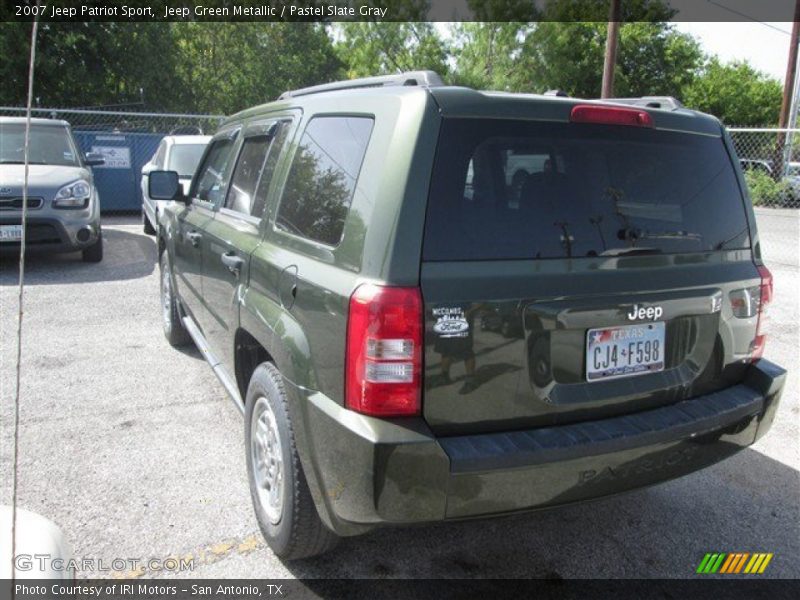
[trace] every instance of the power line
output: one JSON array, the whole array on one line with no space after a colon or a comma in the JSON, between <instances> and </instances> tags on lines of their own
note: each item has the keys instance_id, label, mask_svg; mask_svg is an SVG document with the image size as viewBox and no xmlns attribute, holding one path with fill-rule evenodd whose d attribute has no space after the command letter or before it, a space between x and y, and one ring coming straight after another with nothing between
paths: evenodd
<instances>
[{"instance_id":1,"label":"power line","mask_svg":"<svg viewBox=\"0 0 800 600\"><path fill-rule=\"evenodd\" d=\"M735 14L751 21L762 25L784 34L790 37L791 33L787 31L751 16L737 10L724 5L714 0L706 0L707 2L731 13Z\"/></svg>"}]
</instances>

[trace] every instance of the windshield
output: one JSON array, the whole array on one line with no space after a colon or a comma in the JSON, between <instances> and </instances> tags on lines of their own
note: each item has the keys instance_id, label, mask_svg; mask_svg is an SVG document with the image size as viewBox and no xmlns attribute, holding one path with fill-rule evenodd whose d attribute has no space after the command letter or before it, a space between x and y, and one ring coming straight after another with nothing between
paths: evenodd
<instances>
[{"instance_id":1,"label":"windshield","mask_svg":"<svg viewBox=\"0 0 800 600\"><path fill-rule=\"evenodd\" d=\"M486 121L446 119L442 127L431 185L426 225L424 255L426 260L469 260L611 256L626 254L699 252L750 246L749 231L742 197L732 163L721 138L642 128L491 120Z\"/></svg>"},{"instance_id":2,"label":"windshield","mask_svg":"<svg viewBox=\"0 0 800 600\"><path fill-rule=\"evenodd\" d=\"M167 170L176 171L181 178L191 178L193 175L206 147L205 143L200 144L176 144L171 148Z\"/></svg>"},{"instance_id":3,"label":"windshield","mask_svg":"<svg viewBox=\"0 0 800 600\"><path fill-rule=\"evenodd\" d=\"M29 163L34 164L41 164L67 166L79 166L77 151L66 128L61 126L31 124L30 137ZM25 123L0 123L0 164L24 164L24 145Z\"/></svg>"}]
</instances>

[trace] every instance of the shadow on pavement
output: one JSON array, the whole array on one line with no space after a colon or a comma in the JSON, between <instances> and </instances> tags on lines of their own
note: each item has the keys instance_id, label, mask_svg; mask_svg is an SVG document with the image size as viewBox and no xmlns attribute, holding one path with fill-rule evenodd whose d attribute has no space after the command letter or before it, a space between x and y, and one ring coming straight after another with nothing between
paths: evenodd
<instances>
[{"instance_id":1,"label":"shadow on pavement","mask_svg":"<svg viewBox=\"0 0 800 600\"><path fill-rule=\"evenodd\" d=\"M797 471L748 448L723 463L669 483L604 500L497 519L408 528L380 529L361 537L345 539L330 553L314 559L283 564L312 590L324 596L327 584L313 578L496 578L661 577L694 578L696 569L705 552L771 552L776 553L763 577L797 577L800 545L797 495L799 482Z\"/></svg>"},{"instance_id":2,"label":"shadow on pavement","mask_svg":"<svg viewBox=\"0 0 800 600\"><path fill-rule=\"evenodd\" d=\"M30 253L26 255L25 285L43 285L81 283L134 279L148 276L154 271L157 261L157 248L154 238L114 228L103 227L104 257L101 263L83 263L80 252L64 254L48 254ZM8 254L4 253L0 258L0 286L17 285L19 253Z\"/></svg>"}]
</instances>

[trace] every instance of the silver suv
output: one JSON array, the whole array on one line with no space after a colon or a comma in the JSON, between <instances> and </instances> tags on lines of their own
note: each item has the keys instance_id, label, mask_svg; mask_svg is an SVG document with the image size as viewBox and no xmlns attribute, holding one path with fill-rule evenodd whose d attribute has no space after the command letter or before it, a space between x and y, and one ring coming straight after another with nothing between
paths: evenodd
<instances>
[{"instance_id":1,"label":"silver suv","mask_svg":"<svg viewBox=\"0 0 800 600\"><path fill-rule=\"evenodd\" d=\"M85 262L98 262L102 260L103 252L100 216L100 201L90 166L102 164L104 159L101 155L90 154L84 157L75 142L68 123L62 120L32 119L30 132L28 206L26 245L27 251L66 252L81 251ZM24 151L25 119L20 117L0 117L0 253L7 254L19 249L22 236L22 196L24 176Z\"/></svg>"}]
</instances>

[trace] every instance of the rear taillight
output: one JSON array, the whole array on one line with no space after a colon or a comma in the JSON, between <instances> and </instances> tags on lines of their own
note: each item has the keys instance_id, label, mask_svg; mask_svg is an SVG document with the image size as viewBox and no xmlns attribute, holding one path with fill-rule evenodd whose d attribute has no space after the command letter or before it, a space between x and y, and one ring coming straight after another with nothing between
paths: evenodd
<instances>
[{"instance_id":1,"label":"rear taillight","mask_svg":"<svg viewBox=\"0 0 800 600\"><path fill-rule=\"evenodd\" d=\"M423 321L421 293L418 288L392 287L364 284L357 288L350 298L346 348L345 387L345 403L348 408L374 416L407 416L419 414L421 402Z\"/></svg>"},{"instance_id":2,"label":"rear taillight","mask_svg":"<svg viewBox=\"0 0 800 600\"><path fill-rule=\"evenodd\" d=\"M762 357L766 338L767 309L773 295L773 280L770 271L764 266L759 266L758 269L761 280L759 285L739 289L731 291L729 295L733 315L738 318L750 318L757 317L756 335L750 346L750 360L756 360Z\"/></svg>"},{"instance_id":3,"label":"rear taillight","mask_svg":"<svg viewBox=\"0 0 800 600\"><path fill-rule=\"evenodd\" d=\"M616 125L647 127L654 127L652 116L646 111L640 109L608 106L588 105L576 105L571 109L570 121L574 123L586 123Z\"/></svg>"},{"instance_id":4,"label":"rear taillight","mask_svg":"<svg viewBox=\"0 0 800 600\"><path fill-rule=\"evenodd\" d=\"M751 355L753 360L757 360L763 356L766 338L767 320L767 309L772 300L773 294L773 279L771 273L766 266L758 266L758 270L761 277L760 292L760 296L758 306L758 319L755 339L754 340Z\"/></svg>"}]
</instances>

